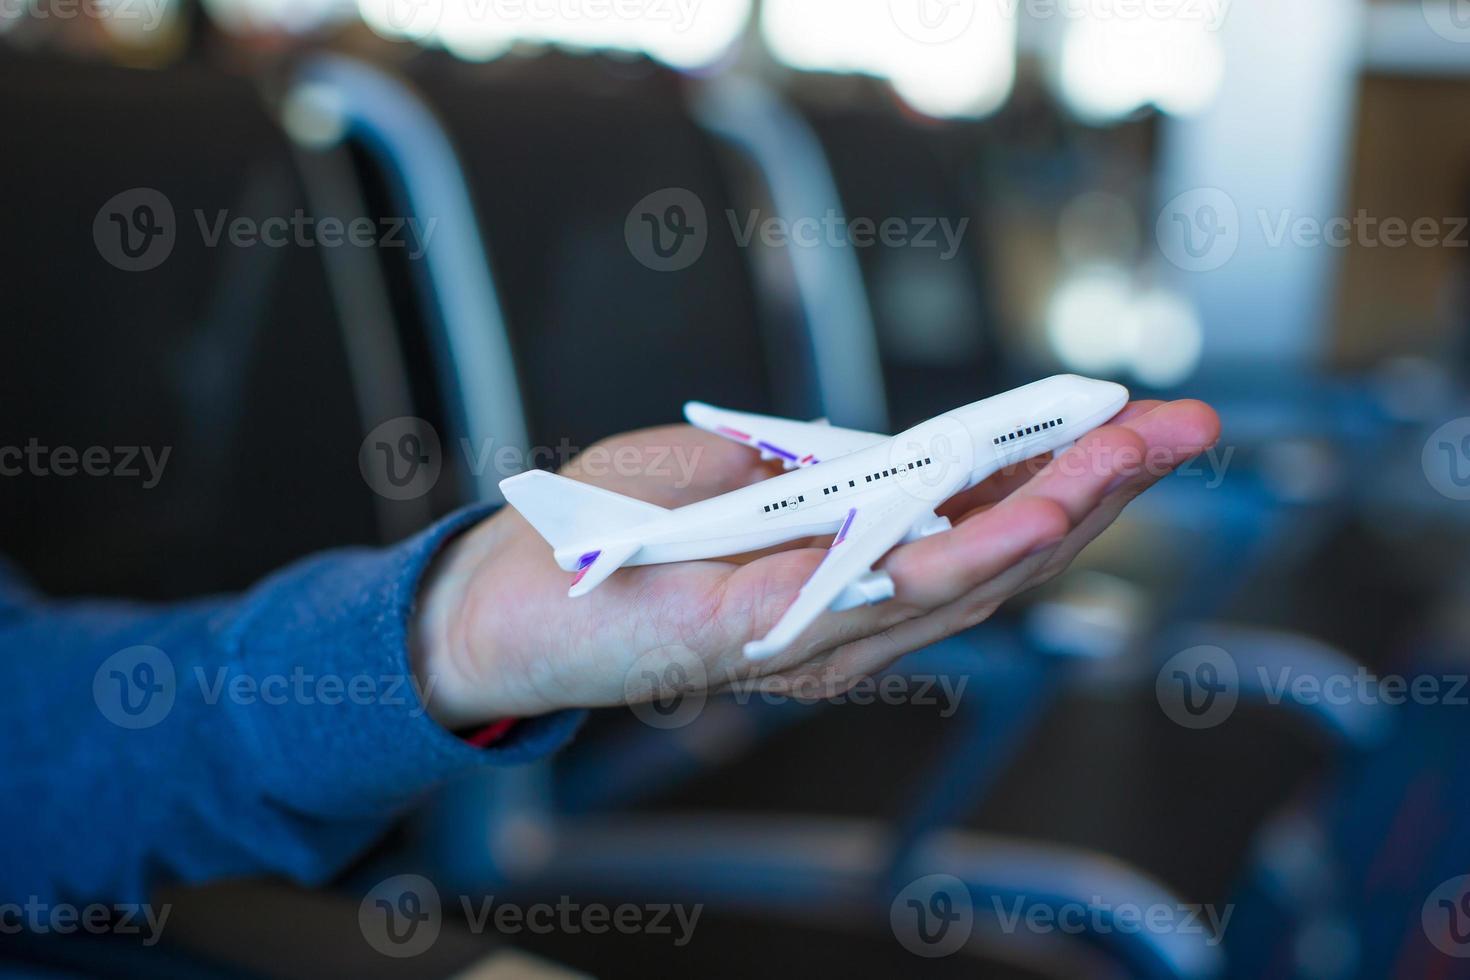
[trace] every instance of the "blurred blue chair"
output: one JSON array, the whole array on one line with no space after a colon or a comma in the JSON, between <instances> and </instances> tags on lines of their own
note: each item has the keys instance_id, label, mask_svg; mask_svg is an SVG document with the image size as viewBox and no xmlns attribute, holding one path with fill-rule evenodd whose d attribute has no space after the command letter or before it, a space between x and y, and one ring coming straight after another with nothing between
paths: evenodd
<instances>
[{"instance_id":1,"label":"blurred blue chair","mask_svg":"<svg viewBox=\"0 0 1470 980\"><path fill-rule=\"evenodd\" d=\"M1470 781L1460 748L1470 731L1463 706L1410 702L1385 709L1392 722L1387 739L1343 765L1336 766L1262 827L1233 899L1237 911L1227 942L1231 977L1310 977L1322 980L1392 976L1464 975L1452 955L1455 947L1470 953L1470 941L1455 940L1449 914L1433 904L1436 888L1470 870L1470 833L1463 818ZM1405 672L1406 679L1464 677L1463 664L1456 657L1428 659ZM1434 937L1452 947L1449 954L1432 946L1429 928L1444 929ZM1452 888L1446 900L1459 901Z\"/></svg>"}]
</instances>

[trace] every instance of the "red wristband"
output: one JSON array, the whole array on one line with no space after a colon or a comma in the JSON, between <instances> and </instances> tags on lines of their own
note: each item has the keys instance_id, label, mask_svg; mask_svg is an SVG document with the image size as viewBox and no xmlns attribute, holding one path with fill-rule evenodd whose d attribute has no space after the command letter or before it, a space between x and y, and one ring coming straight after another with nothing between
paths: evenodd
<instances>
[{"instance_id":1,"label":"red wristband","mask_svg":"<svg viewBox=\"0 0 1470 980\"><path fill-rule=\"evenodd\" d=\"M507 718L490 723L476 731L460 736L463 740L476 747L485 748L501 740L515 725L519 719L513 718Z\"/></svg>"}]
</instances>

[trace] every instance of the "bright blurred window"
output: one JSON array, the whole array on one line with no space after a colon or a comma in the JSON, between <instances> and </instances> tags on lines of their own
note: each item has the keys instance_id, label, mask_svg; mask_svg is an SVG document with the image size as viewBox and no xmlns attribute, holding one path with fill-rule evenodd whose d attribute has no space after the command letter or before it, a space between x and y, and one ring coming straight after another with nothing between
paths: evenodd
<instances>
[{"instance_id":1,"label":"bright blurred window","mask_svg":"<svg viewBox=\"0 0 1470 980\"><path fill-rule=\"evenodd\" d=\"M370 28L386 38L442 45L460 57L482 61L500 55L518 41L583 50L614 50L646 54L674 67L688 69L706 66L720 59L738 39L750 15L750 0L493 0L358 0L358 11Z\"/></svg>"},{"instance_id":2,"label":"bright blurred window","mask_svg":"<svg viewBox=\"0 0 1470 980\"><path fill-rule=\"evenodd\" d=\"M213 21L226 31L242 35L285 33L295 35L303 35L355 17L355 0L203 0L203 6Z\"/></svg>"},{"instance_id":3,"label":"bright blurred window","mask_svg":"<svg viewBox=\"0 0 1470 980\"><path fill-rule=\"evenodd\" d=\"M1077 117L1094 124L1119 120L1150 104L1169 114L1186 115L1200 111L1212 101L1224 76L1224 53L1218 36L1219 24L1196 12L1208 9L1206 4L1140 4L1138 17L1103 16L1084 5L1066 25L1058 73L1061 99Z\"/></svg>"},{"instance_id":4,"label":"bright blurred window","mask_svg":"<svg viewBox=\"0 0 1470 980\"><path fill-rule=\"evenodd\" d=\"M1013 87L1015 72L1016 23L1012 4L974 0L766 0L762 8L761 31L774 57L800 70L867 74L888 79L899 94L917 110L938 117L976 117L989 114L1002 105Z\"/></svg>"}]
</instances>

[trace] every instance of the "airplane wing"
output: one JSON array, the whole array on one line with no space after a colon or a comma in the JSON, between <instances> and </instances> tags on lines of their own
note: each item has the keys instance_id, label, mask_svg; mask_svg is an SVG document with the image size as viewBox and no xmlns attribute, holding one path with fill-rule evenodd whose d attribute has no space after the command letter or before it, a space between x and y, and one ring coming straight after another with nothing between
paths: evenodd
<instances>
[{"instance_id":1,"label":"airplane wing","mask_svg":"<svg viewBox=\"0 0 1470 980\"><path fill-rule=\"evenodd\" d=\"M759 450L763 459L781 459L787 469L808 466L870 447L890 437L884 435L832 426L824 422L806 422L763 415L725 410L699 402L690 402L685 405L685 418L695 426Z\"/></svg>"},{"instance_id":2,"label":"airplane wing","mask_svg":"<svg viewBox=\"0 0 1470 980\"><path fill-rule=\"evenodd\" d=\"M765 638L745 644L744 653L747 658L761 659L781 652L808 626L853 582L869 572L873 564L903 539L917 522L931 515L936 502L931 498L910 493L896 485L885 494L864 502L851 510L822 562L802 587L793 603Z\"/></svg>"}]
</instances>

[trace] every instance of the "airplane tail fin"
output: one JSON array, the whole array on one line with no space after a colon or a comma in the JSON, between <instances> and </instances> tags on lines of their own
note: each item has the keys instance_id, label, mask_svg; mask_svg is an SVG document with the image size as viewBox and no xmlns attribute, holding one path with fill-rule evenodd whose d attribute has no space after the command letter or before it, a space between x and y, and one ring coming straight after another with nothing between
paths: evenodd
<instances>
[{"instance_id":1,"label":"airplane tail fin","mask_svg":"<svg viewBox=\"0 0 1470 980\"><path fill-rule=\"evenodd\" d=\"M565 570L577 572L568 595L577 596L590 591L635 555L643 545L632 531L668 513L667 509L541 470L532 470L501 481L500 488L506 499L552 547L557 564Z\"/></svg>"}]
</instances>

